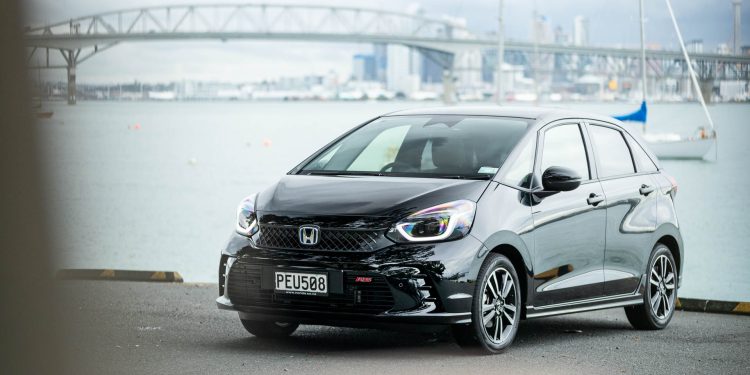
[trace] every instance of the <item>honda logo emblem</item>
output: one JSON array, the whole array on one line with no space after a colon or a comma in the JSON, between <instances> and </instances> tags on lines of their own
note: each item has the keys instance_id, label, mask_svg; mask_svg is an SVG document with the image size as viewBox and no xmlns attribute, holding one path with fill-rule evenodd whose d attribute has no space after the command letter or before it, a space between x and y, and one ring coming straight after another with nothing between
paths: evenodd
<instances>
[{"instance_id":1,"label":"honda logo emblem","mask_svg":"<svg viewBox=\"0 0 750 375\"><path fill-rule=\"evenodd\" d=\"M305 226L301 226L298 233L299 237L299 241L302 245L306 245L310 246L317 245L319 240L320 227L311 225L307 225Z\"/></svg>"}]
</instances>

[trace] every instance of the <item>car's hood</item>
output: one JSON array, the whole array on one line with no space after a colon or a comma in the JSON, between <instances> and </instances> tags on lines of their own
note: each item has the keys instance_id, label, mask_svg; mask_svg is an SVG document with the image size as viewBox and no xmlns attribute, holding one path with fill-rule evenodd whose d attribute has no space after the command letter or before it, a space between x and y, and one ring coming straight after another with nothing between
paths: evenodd
<instances>
[{"instance_id":1,"label":"car's hood","mask_svg":"<svg viewBox=\"0 0 750 375\"><path fill-rule=\"evenodd\" d=\"M470 180L368 176L332 176L286 175L276 184L259 194L255 208L260 212L278 214L321 215L402 216L420 209L447 202L462 199L477 201L490 182L483 180Z\"/></svg>"}]
</instances>

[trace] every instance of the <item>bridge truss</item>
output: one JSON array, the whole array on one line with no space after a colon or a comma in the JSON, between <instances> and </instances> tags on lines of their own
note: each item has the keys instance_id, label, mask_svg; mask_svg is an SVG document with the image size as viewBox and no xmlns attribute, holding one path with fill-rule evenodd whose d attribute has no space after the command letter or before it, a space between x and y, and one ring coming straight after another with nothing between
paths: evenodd
<instances>
[{"instance_id":1,"label":"bridge truss","mask_svg":"<svg viewBox=\"0 0 750 375\"><path fill-rule=\"evenodd\" d=\"M453 56L496 47L496 41L490 36L481 37L471 33L462 23L450 19L364 8L324 6L301 4L212 4L197 5L161 6L105 12L38 27L27 27L25 34L29 62L42 60L42 64L35 64L30 68L47 69L59 68L67 70L69 103L75 103L77 66L99 53L124 42L198 40L284 40L330 42L399 44L418 49L440 63L446 71L453 72L455 60ZM521 62L535 68L535 74L542 75L548 61L555 61L553 67L571 72L582 71L618 74L634 74L640 50L556 45L507 41L505 60ZM692 64L703 79L750 79L750 57L709 54L694 54ZM657 76L682 76L686 74L686 63L678 51L647 51L651 74Z\"/></svg>"}]
</instances>

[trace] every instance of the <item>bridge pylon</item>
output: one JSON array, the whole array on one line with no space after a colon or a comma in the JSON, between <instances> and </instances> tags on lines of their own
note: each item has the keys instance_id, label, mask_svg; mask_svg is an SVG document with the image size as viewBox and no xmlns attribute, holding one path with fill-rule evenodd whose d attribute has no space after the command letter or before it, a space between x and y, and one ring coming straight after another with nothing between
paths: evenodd
<instances>
[{"instance_id":1,"label":"bridge pylon","mask_svg":"<svg viewBox=\"0 0 750 375\"><path fill-rule=\"evenodd\" d=\"M77 92L76 81L76 71L79 60L80 49L75 50L71 49L65 49L60 51L65 61L65 65L67 80L67 101L69 105L75 105L76 103Z\"/></svg>"},{"instance_id":2,"label":"bridge pylon","mask_svg":"<svg viewBox=\"0 0 750 375\"><path fill-rule=\"evenodd\" d=\"M71 59L71 60L67 62L67 100L69 105L73 105L76 104L76 63L75 59ZM72 55L72 51L68 51L71 53Z\"/></svg>"}]
</instances>

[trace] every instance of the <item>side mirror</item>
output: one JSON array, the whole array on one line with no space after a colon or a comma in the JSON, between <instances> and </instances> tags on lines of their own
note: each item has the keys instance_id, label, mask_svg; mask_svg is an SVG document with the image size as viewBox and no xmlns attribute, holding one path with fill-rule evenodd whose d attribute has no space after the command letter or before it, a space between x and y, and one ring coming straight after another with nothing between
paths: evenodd
<instances>
[{"instance_id":1,"label":"side mirror","mask_svg":"<svg viewBox=\"0 0 750 375\"><path fill-rule=\"evenodd\" d=\"M542 175L542 185L544 190L552 192L572 191L579 187L581 182L581 177L574 171L568 168L556 166L551 166L544 171Z\"/></svg>"}]
</instances>

